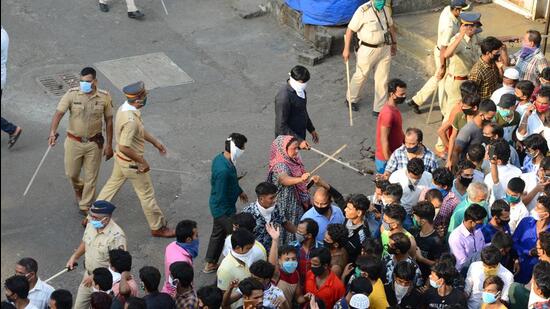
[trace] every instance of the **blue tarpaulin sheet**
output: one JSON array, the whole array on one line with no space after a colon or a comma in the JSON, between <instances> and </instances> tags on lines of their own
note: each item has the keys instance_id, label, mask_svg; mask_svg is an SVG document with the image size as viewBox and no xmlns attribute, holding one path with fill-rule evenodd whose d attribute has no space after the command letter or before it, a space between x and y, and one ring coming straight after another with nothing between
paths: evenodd
<instances>
[{"instance_id":1,"label":"blue tarpaulin sheet","mask_svg":"<svg viewBox=\"0 0 550 309\"><path fill-rule=\"evenodd\" d=\"M302 13L302 23L306 24L327 26L338 25L345 25L350 21L354 13L359 6L369 1L367 0L286 0L287 5L291 8Z\"/></svg>"}]
</instances>

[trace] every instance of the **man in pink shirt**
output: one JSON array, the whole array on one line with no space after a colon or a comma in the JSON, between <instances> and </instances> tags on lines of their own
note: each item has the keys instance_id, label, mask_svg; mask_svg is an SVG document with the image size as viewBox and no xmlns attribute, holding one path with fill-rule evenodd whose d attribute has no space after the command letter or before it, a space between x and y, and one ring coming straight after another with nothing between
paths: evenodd
<instances>
[{"instance_id":1,"label":"man in pink shirt","mask_svg":"<svg viewBox=\"0 0 550 309\"><path fill-rule=\"evenodd\" d=\"M385 167L392 153L404 143L404 135L402 127L402 117L397 105L402 104L406 98L406 83L398 79L392 79L388 84L388 100L382 108L378 116L376 131L376 141L375 164L376 170L378 174L383 174L385 170Z\"/></svg>"},{"instance_id":2,"label":"man in pink shirt","mask_svg":"<svg viewBox=\"0 0 550 309\"><path fill-rule=\"evenodd\" d=\"M132 258L129 252L122 249L114 249L109 251L109 261L110 265L109 270L113 278L111 290L116 298L123 304L126 302L127 298L133 296L138 297L138 286L131 274Z\"/></svg>"},{"instance_id":3,"label":"man in pink shirt","mask_svg":"<svg viewBox=\"0 0 550 309\"><path fill-rule=\"evenodd\" d=\"M199 243L197 225L196 221L188 220L183 220L176 226L176 241L172 242L166 247L164 263L165 267L165 280L162 292L169 294L174 298L176 291L169 282L170 270L170 266L172 263L181 261L193 266L193 259L199 254Z\"/></svg>"}]
</instances>

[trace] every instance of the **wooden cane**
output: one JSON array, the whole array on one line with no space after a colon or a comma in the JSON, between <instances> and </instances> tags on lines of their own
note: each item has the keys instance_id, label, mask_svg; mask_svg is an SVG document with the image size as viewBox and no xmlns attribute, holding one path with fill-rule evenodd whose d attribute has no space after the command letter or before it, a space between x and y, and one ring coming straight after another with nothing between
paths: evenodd
<instances>
[{"instance_id":1,"label":"wooden cane","mask_svg":"<svg viewBox=\"0 0 550 309\"><path fill-rule=\"evenodd\" d=\"M327 158L322 162L309 173L312 174L313 174L328 162L332 160L329 158ZM332 154L331 153L331 157L333 157L337 155L339 153L345 148L347 147L347 144L344 144L337 150Z\"/></svg>"},{"instance_id":2,"label":"wooden cane","mask_svg":"<svg viewBox=\"0 0 550 309\"><path fill-rule=\"evenodd\" d=\"M436 91L432 96L431 104L430 107L426 122L426 124L429 124L431 116L433 109L434 104L436 96L440 95L439 94L439 83L442 81L438 80L437 82L437 86ZM440 103L441 105L441 102Z\"/></svg>"},{"instance_id":3,"label":"wooden cane","mask_svg":"<svg viewBox=\"0 0 550 309\"><path fill-rule=\"evenodd\" d=\"M350 80L349 65L349 61L347 61L345 62L346 68L347 86L347 87L349 93L350 84ZM349 117L350 126L353 126L353 120L352 109L351 105L352 103L348 101L348 105Z\"/></svg>"}]
</instances>

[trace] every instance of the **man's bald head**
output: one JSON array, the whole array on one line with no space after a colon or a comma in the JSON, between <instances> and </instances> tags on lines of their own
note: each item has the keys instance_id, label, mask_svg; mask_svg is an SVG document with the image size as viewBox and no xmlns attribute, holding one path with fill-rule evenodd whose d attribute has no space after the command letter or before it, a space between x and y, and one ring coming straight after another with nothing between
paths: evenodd
<instances>
[{"instance_id":1,"label":"man's bald head","mask_svg":"<svg viewBox=\"0 0 550 309\"><path fill-rule=\"evenodd\" d=\"M330 205L330 196L329 192L326 188L322 187L318 187L315 192L313 197L313 201L314 205L321 208L326 207Z\"/></svg>"}]
</instances>

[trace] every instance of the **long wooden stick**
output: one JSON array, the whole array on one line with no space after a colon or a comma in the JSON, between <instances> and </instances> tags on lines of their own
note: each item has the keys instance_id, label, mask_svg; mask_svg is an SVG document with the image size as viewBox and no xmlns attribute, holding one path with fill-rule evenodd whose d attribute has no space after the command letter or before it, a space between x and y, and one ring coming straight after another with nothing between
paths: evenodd
<instances>
[{"instance_id":1,"label":"long wooden stick","mask_svg":"<svg viewBox=\"0 0 550 309\"><path fill-rule=\"evenodd\" d=\"M319 154L327 158L344 166L355 171L364 176L366 176L366 173L370 173L369 171L365 172L362 171L352 166L348 163L340 160L334 157L312 147L310 147L310 149Z\"/></svg>"},{"instance_id":2,"label":"long wooden stick","mask_svg":"<svg viewBox=\"0 0 550 309\"><path fill-rule=\"evenodd\" d=\"M310 172L310 174L314 174L314 173L328 162L332 159L329 158L327 158L322 162ZM342 146L332 154L330 155L333 157L337 155L339 153L345 148L347 147L347 144L345 144Z\"/></svg>"},{"instance_id":3,"label":"long wooden stick","mask_svg":"<svg viewBox=\"0 0 550 309\"><path fill-rule=\"evenodd\" d=\"M431 116L433 109L436 96L439 96L439 91L440 83L443 79L437 81L437 87L435 92L432 97L431 103L428 115L427 116L426 124L429 124ZM441 102L438 103L441 105Z\"/></svg>"},{"instance_id":4,"label":"long wooden stick","mask_svg":"<svg viewBox=\"0 0 550 309\"><path fill-rule=\"evenodd\" d=\"M349 61L346 61L345 64L346 68L347 86L347 93L349 93L350 85L350 80L349 65ZM353 126L353 118L352 109L351 105L352 103L348 101L349 118L350 126Z\"/></svg>"}]
</instances>

